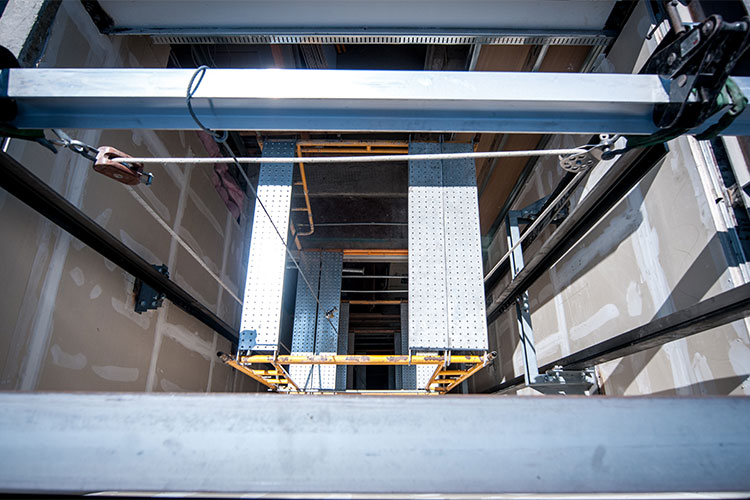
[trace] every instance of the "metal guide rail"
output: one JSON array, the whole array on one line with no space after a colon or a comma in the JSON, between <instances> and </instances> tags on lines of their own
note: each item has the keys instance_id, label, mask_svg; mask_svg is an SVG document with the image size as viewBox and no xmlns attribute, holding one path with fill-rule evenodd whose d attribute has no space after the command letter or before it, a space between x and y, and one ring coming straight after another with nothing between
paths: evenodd
<instances>
[{"instance_id":1,"label":"metal guide rail","mask_svg":"<svg viewBox=\"0 0 750 500\"><path fill-rule=\"evenodd\" d=\"M345 355L323 354L291 355L259 355L255 354L231 356L221 352L217 354L221 361L254 379L274 391L293 393L315 393L319 392L349 394L370 394L373 392L340 390L322 391L316 389L308 390L302 389L292 378L284 367L290 365L344 365L417 366L434 366L434 370L424 390L398 391L376 391L378 395L389 394L424 394L435 395L446 394L494 360L498 353L494 352L485 352L480 355L452 355L448 354L420 355ZM455 365L466 365L460 369Z\"/></svg>"}]
</instances>

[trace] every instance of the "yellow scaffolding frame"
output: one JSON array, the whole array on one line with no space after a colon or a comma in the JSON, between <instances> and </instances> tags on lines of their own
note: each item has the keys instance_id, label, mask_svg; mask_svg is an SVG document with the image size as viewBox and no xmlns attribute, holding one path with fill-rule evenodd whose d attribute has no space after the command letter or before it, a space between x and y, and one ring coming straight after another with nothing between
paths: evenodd
<instances>
[{"instance_id":1,"label":"yellow scaffolding frame","mask_svg":"<svg viewBox=\"0 0 750 500\"><path fill-rule=\"evenodd\" d=\"M446 394L494 360L498 353L493 351L477 355L342 355L316 354L278 355L265 355L253 354L234 357L219 352L220 359L225 363L273 390L294 393L321 393L317 390L307 391L300 390L282 365L371 365L402 366L435 365L435 369L426 386L424 391L332 391L340 393L375 394L381 395L400 394ZM452 364L472 365L467 369L447 369ZM270 365L275 369L260 368L261 365Z\"/></svg>"}]
</instances>

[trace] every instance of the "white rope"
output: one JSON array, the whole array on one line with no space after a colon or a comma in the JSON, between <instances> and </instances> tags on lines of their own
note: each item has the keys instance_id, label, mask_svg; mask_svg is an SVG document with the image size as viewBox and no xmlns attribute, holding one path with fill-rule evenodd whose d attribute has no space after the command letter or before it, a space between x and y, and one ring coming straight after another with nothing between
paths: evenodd
<instances>
[{"instance_id":1,"label":"white rope","mask_svg":"<svg viewBox=\"0 0 750 500\"><path fill-rule=\"evenodd\" d=\"M131 186L125 184L125 187L144 209L184 248L186 252L194 258L204 269L211 276L241 305L243 302L226 284L218 275L216 275L192 249L151 207Z\"/></svg>"},{"instance_id":2,"label":"white rope","mask_svg":"<svg viewBox=\"0 0 750 500\"><path fill-rule=\"evenodd\" d=\"M309 157L303 159L292 157L237 157L236 162L243 163L287 164L302 161L306 164L345 163L362 163L431 160L444 160L490 158L503 158L565 155L585 153L588 149L581 148L574 148L572 149L531 150L452 153L380 155L366 156ZM193 164L236 163L234 158L228 157L206 158L171 158L167 157L153 158L140 157L142 158L116 158L112 160L122 163L134 163L151 164L156 163Z\"/></svg>"}]
</instances>

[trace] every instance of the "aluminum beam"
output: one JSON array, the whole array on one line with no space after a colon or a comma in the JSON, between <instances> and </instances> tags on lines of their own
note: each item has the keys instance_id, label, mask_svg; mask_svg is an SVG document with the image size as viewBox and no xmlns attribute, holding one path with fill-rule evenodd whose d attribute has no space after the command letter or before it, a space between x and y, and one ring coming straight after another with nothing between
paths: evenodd
<instances>
[{"instance_id":1,"label":"aluminum beam","mask_svg":"<svg viewBox=\"0 0 750 500\"><path fill-rule=\"evenodd\" d=\"M467 132L608 133L646 134L656 130L652 120L653 105L668 102L668 96L657 75L549 73L305 70L255 69L214 69L207 72L193 100L196 113L207 126L216 129L286 131L386 131ZM0 97L9 97L16 100L20 112L12 124L20 128L169 129L196 129L196 125L186 111L185 92L194 70L169 69L3 69ZM727 130L726 135L750 135L750 113L743 113ZM735 78L745 95L750 95L750 78Z\"/></svg>"},{"instance_id":2,"label":"aluminum beam","mask_svg":"<svg viewBox=\"0 0 750 500\"><path fill-rule=\"evenodd\" d=\"M104 257L135 277L140 279L155 290L164 293L167 299L178 307L233 343L237 343L238 339L237 331L189 293L173 281L154 269L152 265L134 252L118 239L99 225L13 158L4 152L0 152L0 165L2 172L0 176L0 187L14 196Z\"/></svg>"},{"instance_id":3,"label":"aluminum beam","mask_svg":"<svg viewBox=\"0 0 750 500\"><path fill-rule=\"evenodd\" d=\"M444 32L451 34L470 31L491 32L504 29L523 30L554 30L561 34L573 30L602 30L614 5L615 0L568 0L564 9L560 9L557 0L504 0L500 1L464 0L457 2L450 0L317 0L313 2L302 0L269 1L265 0L215 0L207 4L189 2L189 6L175 6L176 2L167 0L138 0L138 9L133 9L131 0L97 0L109 18L109 22L99 21L100 30L108 34L192 34L214 35L281 33L294 33L312 35L335 35L341 32L356 34L382 34L384 29L401 34L415 36ZM348 42L312 42L317 43L352 43Z\"/></svg>"},{"instance_id":4,"label":"aluminum beam","mask_svg":"<svg viewBox=\"0 0 750 500\"><path fill-rule=\"evenodd\" d=\"M257 191L258 198L263 202L264 211L260 206L256 206L254 213L246 282L242 311L241 330L255 330L257 334L257 350L274 350L278 348L283 286L286 261L286 251L285 244L279 237L279 232L283 238L287 236L291 202L293 163L283 164L265 164L261 163ZM293 157L295 153L295 141L266 141L263 150L263 156L280 157Z\"/></svg>"},{"instance_id":5,"label":"aluminum beam","mask_svg":"<svg viewBox=\"0 0 750 500\"><path fill-rule=\"evenodd\" d=\"M281 397L271 394L232 395L4 393L0 395L0 490L7 492L52 493L135 492L251 495L282 493L297 497L309 494L354 494L368 498L377 493L474 497L505 493L568 494L624 497L652 493L702 493L710 497L750 494L750 398L627 398L423 397ZM452 461L448 470L436 474L436 456L463 457ZM239 436L249 446L237 445Z\"/></svg>"}]
</instances>

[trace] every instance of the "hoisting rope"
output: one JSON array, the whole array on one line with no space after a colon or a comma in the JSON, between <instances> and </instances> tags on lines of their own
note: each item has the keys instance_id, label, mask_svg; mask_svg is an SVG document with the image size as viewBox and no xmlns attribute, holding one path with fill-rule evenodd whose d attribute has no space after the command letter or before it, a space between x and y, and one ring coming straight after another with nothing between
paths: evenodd
<instances>
[{"instance_id":1,"label":"hoisting rope","mask_svg":"<svg viewBox=\"0 0 750 500\"><path fill-rule=\"evenodd\" d=\"M414 154L404 154L365 156L305 157L304 164L366 163L381 162L410 161L443 160L491 158L504 158L569 155L589 151L590 147L559 149L475 152L452 153ZM118 162L151 163L162 164L166 163L179 164L199 164L232 163L259 164L259 163L278 164L294 162L295 158L283 157L233 157L205 158L185 157L177 158L169 157L131 158L113 159Z\"/></svg>"}]
</instances>

